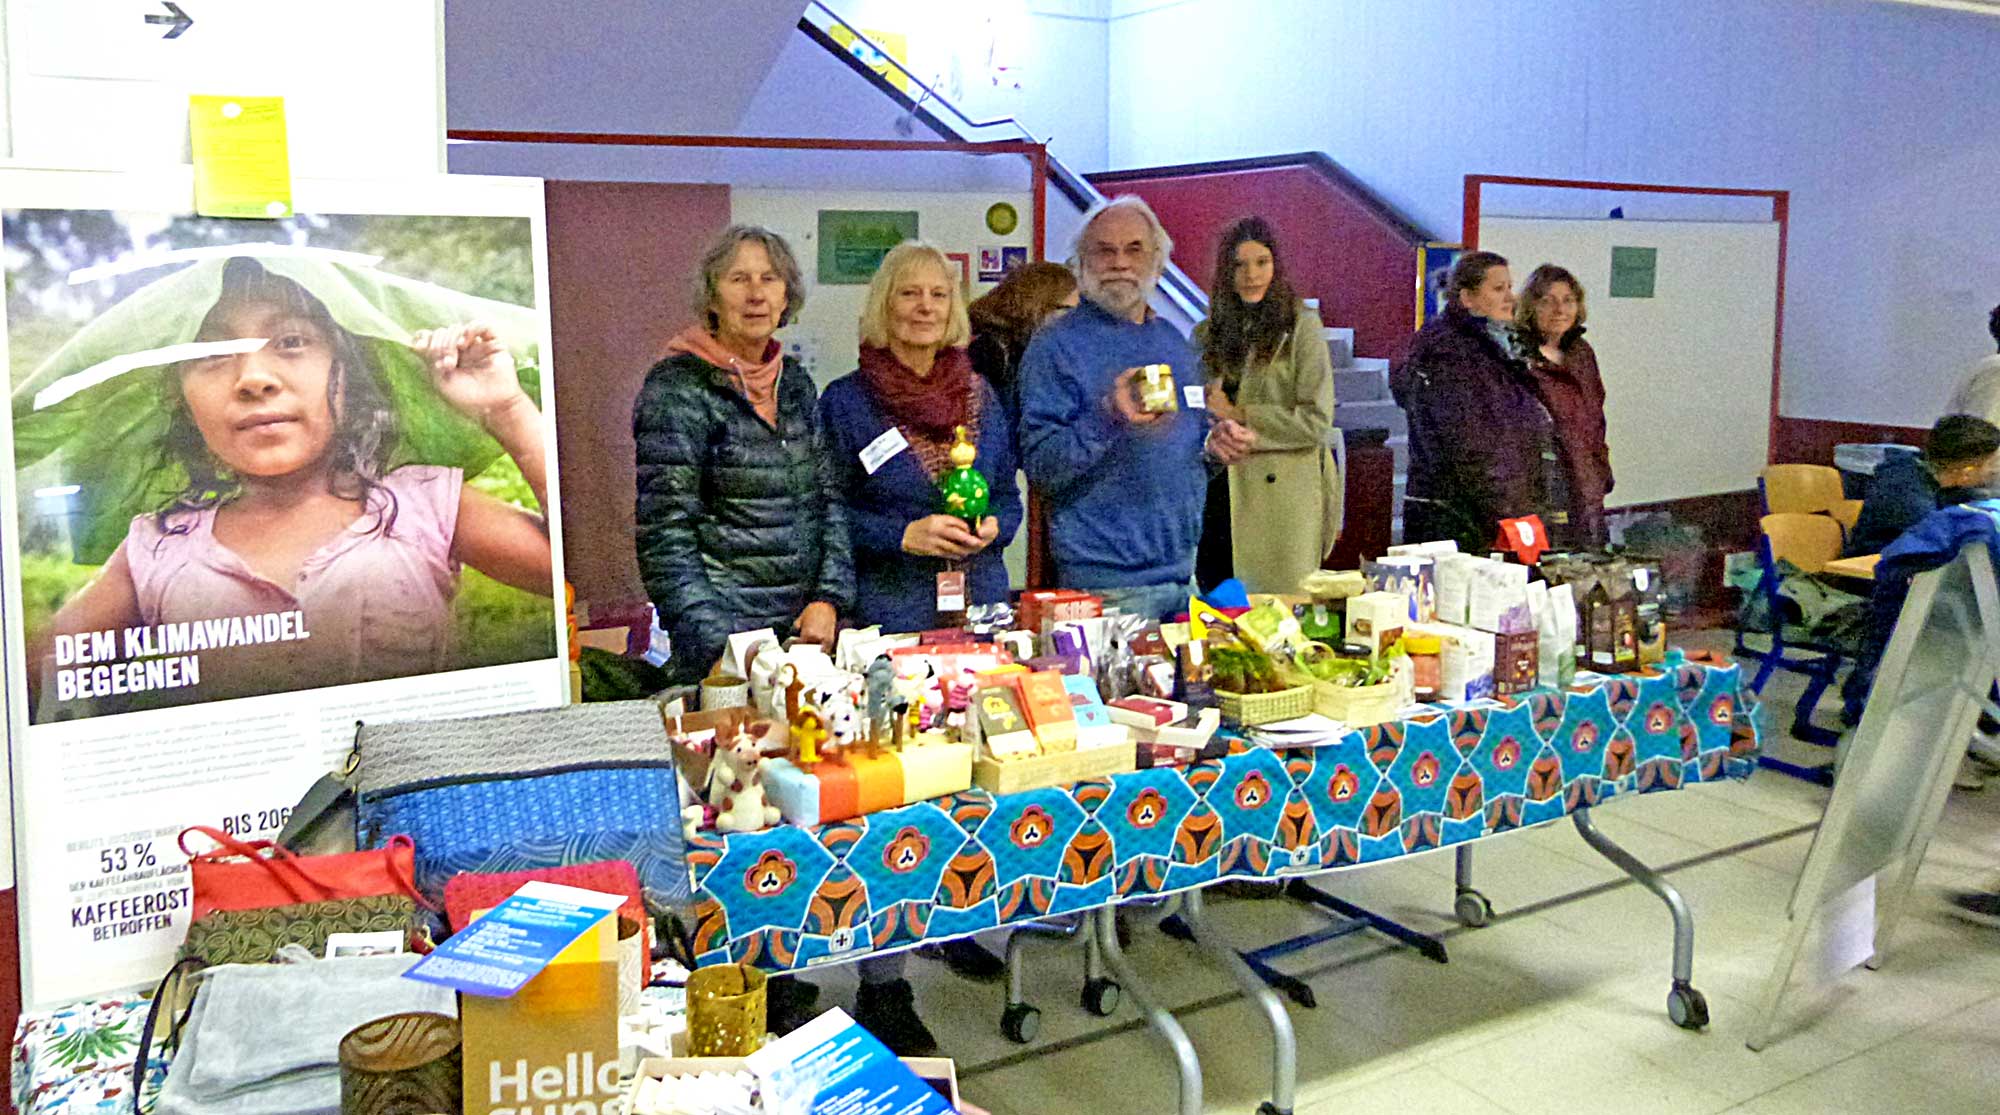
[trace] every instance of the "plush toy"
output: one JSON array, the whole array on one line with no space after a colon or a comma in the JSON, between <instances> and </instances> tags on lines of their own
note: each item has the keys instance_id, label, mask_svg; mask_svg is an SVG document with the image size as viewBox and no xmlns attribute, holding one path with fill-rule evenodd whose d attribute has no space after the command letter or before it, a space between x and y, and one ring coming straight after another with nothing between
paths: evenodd
<instances>
[{"instance_id":1,"label":"plush toy","mask_svg":"<svg viewBox=\"0 0 2000 1115\"><path fill-rule=\"evenodd\" d=\"M710 802L718 808L715 825L719 832L757 832L780 822L780 810L765 799L763 777L766 761L762 748L771 727L770 722L758 721L750 724L726 723L718 729L715 755L711 762L708 781Z\"/></svg>"},{"instance_id":2,"label":"plush toy","mask_svg":"<svg viewBox=\"0 0 2000 1115\"><path fill-rule=\"evenodd\" d=\"M890 733L889 718L893 715L895 671L893 662L888 655L880 655L869 665L866 675L867 730L872 749L879 749Z\"/></svg>"}]
</instances>

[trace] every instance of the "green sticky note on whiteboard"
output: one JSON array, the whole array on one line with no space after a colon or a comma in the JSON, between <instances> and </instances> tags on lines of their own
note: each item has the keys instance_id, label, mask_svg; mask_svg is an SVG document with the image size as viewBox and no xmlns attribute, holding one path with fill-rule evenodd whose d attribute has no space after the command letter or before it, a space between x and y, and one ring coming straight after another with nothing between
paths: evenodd
<instances>
[{"instance_id":1,"label":"green sticky note on whiteboard","mask_svg":"<svg viewBox=\"0 0 2000 1115\"><path fill-rule=\"evenodd\" d=\"M1654 298L1657 272L1658 249L1648 247L1623 247L1613 246L1612 250L1610 296L1616 298Z\"/></svg>"},{"instance_id":2,"label":"green sticky note on whiteboard","mask_svg":"<svg viewBox=\"0 0 2000 1115\"><path fill-rule=\"evenodd\" d=\"M190 97L190 133L195 175L195 209L201 216L239 218L279 218L292 215L291 184L283 97L242 97L197 95Z\"/></svg>"}]
</instances>

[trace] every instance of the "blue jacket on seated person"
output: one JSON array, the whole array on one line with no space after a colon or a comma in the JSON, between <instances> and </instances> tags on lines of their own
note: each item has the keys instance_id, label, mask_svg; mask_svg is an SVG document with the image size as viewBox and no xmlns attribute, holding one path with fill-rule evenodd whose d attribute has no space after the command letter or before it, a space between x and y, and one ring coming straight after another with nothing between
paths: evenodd
<instances>
[{"instance_id":1,"label":"blue jacket on seated person","mask_svg":"<svg viewBox=\"0 0 2000 1115\"><path fill-rule=\"evenodd\" d=\"M827 437L827 451L845 502L857 585L856 621L863 625L881 624L885 632L915 632L936 627L936 576L947 568L945 560L903 552L904 531L912 521L940 512L936 477L927 469L915 443L894 453L870 474L861 454L896 426L871 395L859 372L829 383L820 399L820 418ZM967 604L991 604L1009 600L1011 583L1003 555L1023 518L1014 430L1005 406L983 377L971 376L979 401L976 468L990 485L989 514L997 519L1000 534L986 549L960 564L966 573Z\"/></svg>"}]
</instances>

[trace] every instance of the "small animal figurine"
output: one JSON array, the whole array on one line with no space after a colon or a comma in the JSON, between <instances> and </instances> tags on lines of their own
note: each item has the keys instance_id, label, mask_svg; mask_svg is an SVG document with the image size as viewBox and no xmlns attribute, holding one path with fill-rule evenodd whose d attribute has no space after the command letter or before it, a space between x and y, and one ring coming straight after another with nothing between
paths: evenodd
<instances>
[{"instance_id":1,"label":"small animal figurine","mask_svg":"<svg viewBox=\"0 0 2000 1115\"><path fill-rule=\"evenodd\" d=\"M892 706L895 696L895 668L890 656L880 655L869 666L866 675L867 725L872 755L878 752L889 732L889 718L893 715Z\"/></svg>"},{"instance_id":2,"label":"small animal figurine","mask_svg":"<svg viewBox=\"0 0 2000 1115\"><path fill-rule=\"evenodd\" d=\"M827 757L836 757L863 739L861 717L850 694L842 686L826 693L819 706L827 733L826 747Z\"/></svg>"},{"instance_id":3,"label":"small animal figurine","mask_svg":"<svg viewBox=\"0 0 2000 1115\"><path fill-rule=\"evenodd\" d=\"M763 754L762 745L771 728L769 722L759 721L746 725L732 716L718 727L716 752L710 766L709 791L711 803L717 807L716 828L719 832L757 832L780 822L780 809L767 801L763 786L764 767L768 761Z\"/></svg>"},{"instance_id":4,"label":"small animal figurine","mask_svg":"<svg viewBox=\"0 0 2000 1115\"><path fill-rule=\"evenodd\" d=\"M802 706L789 722L789 737L792 750L792 762L802 770L809 772L814 769L821 759L819 748L827 740L829 733L820 710L810 705Z\"/></svg>"}]
</instances>

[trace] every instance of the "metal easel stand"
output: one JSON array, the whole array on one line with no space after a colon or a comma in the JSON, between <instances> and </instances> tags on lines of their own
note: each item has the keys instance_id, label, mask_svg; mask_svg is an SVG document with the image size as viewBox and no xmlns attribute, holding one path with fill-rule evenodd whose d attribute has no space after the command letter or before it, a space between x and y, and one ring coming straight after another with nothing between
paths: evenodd
<instances>
[{"instance_id":1,"label":"metal easel stand","mask_svg":"<svg viewBox=\"0 0 2000 1115\"><path fill-rule=\"evenodd\" d=\"M1316 1009L1316 996L1309 984L1272 967L1269 961L1333 940L1366 931L1375 931L1412 948L1435 963L1448 963L1448 955L1443 941L1327 893L1299 878L1286 881L1282 892L1285 897L1331 912L1334 916L1326 927L1237 954L1239 958L1262 982L1306 1009ZM1162 920L1160 930L1179 940L1192 941L1196 939L1182 917L1176 916Z\"/></svg>"},{"instance_id":2,"label":"metal easel stand","mask_svg":"<svg viewBox=\"0 0 2000 1115\"><path fill-rule=\"evenodd\" d=\"M1691 985L1694 941L1694 925L1691 911L1682 895L1661 875L1620 846L1596 827L1588 806L1571 813L1571 819L1580 836L1592 848L1664 901L1673 919L1674 937L1671 986L1668 1001L1668 1016L1675 1025L1692 1031L1707 1027L1710 1017L1705 997ZM1467 843L1456 848L1454 911L1459 921L1468 928L1481 928L1489 923L1494 913L1492 903L1472 885L1472 845Z\"/></svg>"},{"instance_id":3,"label":"metal easel stand","mask_svg":"<svg viewBox=\"0 0 2000 1115\"><path fill-rule=\"evenodd\" d=\"M1878 668L1862 719L1845 753L1844 776L1835 786L1791 897L1789 926L1763 991L1748 1048L1761 1052L1774 1039L1791 974L1815 920L1856 899L1857 887L1873 883L1875 928L1865 968L1879 969L1903 914L1917 874L1951 790L1951 773L1976 734L1979 712L1992 706L1988 696L2000 667L2000 593L1986 539L1967 539L1952 562L1916 575Z\"/></svg>"},{"instance_id":4,"label":"metal easel stand","mask_svg":"<svg viewBox=\"0 0 2000 1115\"><path fill-rule=\"evenodd\" d=\"M1118 943L1116 906L1107 905L1088 912L1092 934L1104 961L1154 1031L1166 1042L1176 1062L1179 1081L1179 1115L1202 1115L1202 1073L1197 1053L1185 1031L1171 1013L1162 1007L1139 978Z\"/></svg>"},{"instance_id":5,"label":"metal easel stand","mask_svg":"<svg viewBox=\"0 0 2000 1115\"><path fill-rule=\"evenodd\" d=\"M999 1027L1008 1040L1021 1044L1032 1043L1039 1030L1041 1011L1025 1001L1023 982L1026 946L1039 941L1075 939L1080 933L1084 940L1085 980L1081 995L1081 1006L1091 1014L1104 1018L1115 1012L1122 998L1122 988L1119 982L1104 976L1102 956L1094 935L1085 931L1088 914L1080 914L1074 918L1053 922L1032 922L1014 928L1005 950L1006 984L1006 1003Z\"/></svg>"}]
</instances>

